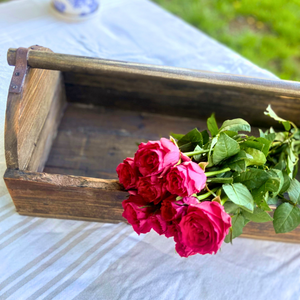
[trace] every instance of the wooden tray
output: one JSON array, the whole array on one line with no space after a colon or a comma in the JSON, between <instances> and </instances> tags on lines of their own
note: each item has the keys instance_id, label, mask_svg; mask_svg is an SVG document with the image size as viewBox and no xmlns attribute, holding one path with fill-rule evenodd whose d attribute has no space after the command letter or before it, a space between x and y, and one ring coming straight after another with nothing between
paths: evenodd
<instances>
[{"instance_id":1,"label":"wooden tray","mask_svg":"<svg viewBox=\"0 0 300 300\"><path fill-rule=\"evenodd\" d=\"M195 127L203 130L206 126L206 118L214 111L219 121L230 118L242 117L255 126L265 126L274 125L271 119L262 114L269 103L280 116L300 125L300 83L295 82L248 77L226 74L107 60L54 53L44 47L30 47L27 52L23 49L8 49L8 63L16 66L13 76L7 103L5 130L5 148L7 168L4 178L8 189L18 212L23 215L75 219L108 222L123 222L121 201L128 195L118 183L115 169L124 158L133 155L137 148L136 143L168 136L170 132L185 133ZM300 228L286 234L275 234L271 224L261 224L249 223L244 230L245 237L294 242L300 242ZM21 89L15 82L20 81L24 67L24 56L28 69Z\"/></svg>"}]
</instances>

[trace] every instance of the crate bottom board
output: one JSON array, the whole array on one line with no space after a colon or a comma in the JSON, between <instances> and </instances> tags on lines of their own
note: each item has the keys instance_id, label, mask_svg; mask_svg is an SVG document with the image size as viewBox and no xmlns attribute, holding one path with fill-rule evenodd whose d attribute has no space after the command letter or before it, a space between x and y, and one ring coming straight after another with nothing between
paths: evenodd
<instances>
[{"instance_id":1,"label":"crate bottom board","mask_svg":"<svg viewBox=\"0 0 300 300\"><path fill-rule=\"evenodd\" d=\"M44 172L55 174L73 175L109 179L117 179L116 168L120 162L127 157L132 157L137 149L137 144L151 140L156 140L162 137L169 137L170 132L181 133L185 133L196 127L201 128L206 128L206 121L193 119L161 115L134 111L120 110L96 106L69 103L58 129L57 137L54 141L45 167Z\"/></svg>"}]
</instances>

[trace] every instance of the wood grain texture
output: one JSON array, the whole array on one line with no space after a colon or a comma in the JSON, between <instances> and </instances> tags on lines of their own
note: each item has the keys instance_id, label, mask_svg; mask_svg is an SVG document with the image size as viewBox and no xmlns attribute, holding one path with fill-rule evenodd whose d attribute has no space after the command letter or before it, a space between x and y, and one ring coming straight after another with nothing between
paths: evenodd
<instances>
[{"instance_id":1,"label":"wood grain texture","mask_svg":"<svg viewBox=\"0 0 300 300\"><path fill-rule=\"evenodd\" d=\"M121 203L127 196L127 192L125 192L117 180L108 180L76 176L72 176L42 173L8 169L4 176L5 181L9 191L17 210L20 214L55 217L62 218L89 219L94 221L109 222L119 222L124 220L121 215L122 213L122 207Z\"/></svg>"},{"instance_id":2,"label":"wood grain texture","mask_svg":"<svg viewBox=\"0 0 300 300\"><path fill-rule=\"evenodd\" d=\"M196 127L202 129L206 127L206 121L147 113L120 110L108 108L74 104L69 104L64 115L58 130L57 138L55 139L47 162L44 171L50 173L76 175L103 178L117 178L116 169L117 165L129 156L133 156L137 149L137 144L141 142L146 142L149 140L156 140L162 137L168 137L171 132L181 133L185 133Z\"/></svg>"},{"instance_id":3,"label":"wood grain texture","mask_svg":"<svg viewBox=\"0 0 300 300\"><path fill-rule=\"evenodd\" d=\"M259 91L250 91L246 88L239 88L210 85L205 83L189 81L179 81L172 78L151 78L126 76L95 75L89 75L69 72L64 74L68 101L75 102L88 103L110 107L116 107L125 109L181 116L192 118L208 118L214 111L219 120L224 120L230 118L243 118L253 125L260 126L272 126L279 127L278 123L263 114L268 104L271 104L273 109L282 117L291 120L300 126L300 119L299 115L300 107L300 100L296 97L287 97L275 93Z\"/></svg>"},{"instance_id":4,"label":"wood grain texture","mask_svg":"<svg viewBox=\"0 0 300 300\"><path fill-rule=\"evenodd\" d=\"M126 221L122 216L123 209L121 203L127 196L127 192L125 192L117 180L108 180L76 176L51 174L7 169L4 177L6 184L12 197L18 213L26 215L44 217L73 219L116 223ZM276 241L297 243L300 242L300 227L287 234L275 234L272 223L254 223L250 222L244 229L242 237Z\"/></svg>"},{"instance_id":5,"label":"wood grain texture","mask_svg":"<svg viewBox=\"0 0 300 300\"><path fill-rule=\"evenodd\" d=\"M52 143L56 136L58 127L66 106L67 105L65 93L64 85L60 77L57 82L49 109L49 111L36 143L28 164L26 170L37 172L42 172L49 155L52 145Z\"/></svg>"},{"instance_id":6,"label":"wood grain texture","mask_svg":"<svg viewBox=\"0 0 300 300\"><path fill-rule=\"evenodd\" d=\"M84 79L85 84L92 81L94 86L95 98L106 96L103 91L110 93L120 99L127 100L131 97L136 101L139 95L144 95L140 100L148 101L149 100L160 102L167 98L167 105L161 104L161 109L165 109L172 101L172 97L176 96L174 100L176 104L182 102L182 106L187 107L194 102L189 112L193 112L195 108L205 111L210 107L218 109L218 111L224 111L224 115L233 111L243 117L250 114L250 123L252 117L256 120L257 112L263 111L269 102L274 104L283 118L287 117L299 125L299 116L295 113L295 109L299 109L300 89L300 82L274 80L236 75L202 71L179 68L125 62L53 53L47 53L31 50L28 55L28 63L31 67L57 70L72 73L66 80L77 85ZM15 49L9 49L8 54L8 60L12 65L15 61ZM98 75L101 77L92 79L88 75ZM120 83L123 90L118 94ZM102 94L97 88L102 86ZM83 90L81 94L85 94L87 90ZM224 92L226 97L222 102ZM196 105L201 101L203 105ZM191 96L193 101L188 101ZM281 102L283 106L277 105ZM139 87L144 90L139 91ZM212 98L216 100L211 102Z\"/></svg>"},{"instance_id":7,"label":"wood grain texture","mask_svg":"<svg viewBox=\"0 0 300 300\"><path fill-rule=\"evenodd\" d=\"M258 239L282 242L296 243L300 243L300 227L298 227L294 230L290 232L286 233L276 234L274 230L272 222L262 223L256 223L250 222L244 227L242 236L241 237Z\"/></svg>"},{"instance_id":8,"label":"wood grain texture","mask_svg":"<svg viewBox=\"0 0 300 300\"><path fill-rule=\"evenodd\" d=\"M26 76L22 93L20 94L9 93L7 103L5 129L5 151L7 167L15 169L26 169L30 162L32 154L37 145L42 130L49 113L50 108L53 100L58 101L63 97L61 72L57 71L52 71L37 69L29 69ZM40 145L40 153L44 150L42 145ZM52 51L46 48L42 51Z\"/></svg>"}]
</instances>

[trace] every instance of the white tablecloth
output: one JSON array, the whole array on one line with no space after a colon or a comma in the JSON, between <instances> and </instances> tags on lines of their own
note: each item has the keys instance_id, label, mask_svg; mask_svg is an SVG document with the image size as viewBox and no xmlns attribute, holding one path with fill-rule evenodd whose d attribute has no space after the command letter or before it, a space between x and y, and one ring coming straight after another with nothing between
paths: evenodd
<instances>
[{"instance_id":1,"label":"white tablecloth","mask_svg":"<svg viewBox=\"0 0 300 300\"><path fill-rule=\"evenodd\" d=\"M187 259L181 258L175 253L173 241L159 236L154 232L139 236L128 226L122 223L118 225L26 217L17 214L2 180L0 190L0 299L168 299L289 299L300 299L300 246L296 245L238 238L234 242L234 246L225 244L216 256L194 256ZM273 78L275 76L261 69L160 8L147 0L102 0L101 13L97 18L81 23L65 23L56 19L49 14L47 1L37 0L7 2L0 5L0 165L2 174L5 168L3 140L6 100L8 88L13 68L6 64L6 52L9 47L26 47L37 44L47 47L56 52L191 68Z\"/></svg>"}]
</instances>

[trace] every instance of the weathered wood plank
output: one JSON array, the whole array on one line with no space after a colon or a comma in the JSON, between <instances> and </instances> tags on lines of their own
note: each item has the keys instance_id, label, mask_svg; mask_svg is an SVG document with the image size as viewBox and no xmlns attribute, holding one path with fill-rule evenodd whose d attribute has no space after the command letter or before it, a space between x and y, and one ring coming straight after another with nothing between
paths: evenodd
<instances>
[{"instance_id":1,"label":"weathered wood plank","mask_svg":"<svg viewBox=\"0 0 300 300\"><path fill-rule=\"evenodd\" d=\"M127 194L120 185L117 180L108 180L76 176L72 176L42 173L8 169L4 175L4 179L17 210L21 214L41 216L46 216L62 218L89 219L104 222L114 222L123 221L122 214L122 201L126 198Z\"/></svg>"},{"instance_id":2,"label":"weathered wood plank","mask_svg":"<svg viewBox=\"0 0 300 300\"><path fill-rule=\"evenodd\" d=\"M47 162L44 171L48 173L66 174L110 179L117 178L116 169L117 165L129 156L133 156L137 149L137 143L158 139L161 137L168 137L171 132L182 133L186 133L196 127L202 129L206 127L206 120L200 120L176 117L132 111L128 111L83 105L73 104L69 104L60 125L56 139L55 139Z\"/></svg>"},{"instance_id":3,"label":"weathered wood plank","mask_svg":"<svg viewBox=\"0 0 300 300\"><path fill-rule=\"evenodd\" d=\"M62 84L59 71L51 71L36 69L31 69L26 78L27 84L24 88L23 96L20 103L19 118L18 145L18 153L19 169L26 169L30 161L32 153L36 146L41 132L49 112L53 99L57 96L62 96L57 94L57 90L61 89L60 85Z\"/></svg>"},{"instance_id":4,"label":"weathered wood plank","mask_svg":"<svg viewBox=\"0 0 300 300\"><path fill-rule=\"evenodd\" d=\"M266 240L282 242L296 243L300 243L300 227L298 227L294 230L290 232L286 233L276 234L274 230L272 222L262 223L256 223L250 222L244 227L242 236L241 237L249 238Z\"/></svg>"},{"instance_id":5,"label":"weathered wood plank","mask_svg":"<svg viewBox=\"0 0 300 300\"><path fill-rule=\"evenodd\" d=\"M300 126L299 110L300 112L300 100L296 97L284 97L281 95L269 93L265 93L261 91L250 91L246 88L242 89L228 88L221 85L216 86L193 82L179 81L169 78L157 78L147 79L141 76L137 77L123 76L119 75L114 77L105 74L101 75L90 75L74 73L64 73L68 101L73 102L90 103L96 105L121 108L129 110L133 110L157 113L194 118L208 118L212 112L215 112L218 119L223 120L230 118L244 118L253 125L260 126L278 126L278 124L268 117L263 114L268 104L272 104L273 109L282 117L291 120Z\"/></svg>"},{"instance_id":6,"label":"weathered wood plank","mask_svg":"<svg viewBox=\"0 0 300 300\"><path fill-rule=\"evenodd\" d=\"M121 216L123 211L121 203L125 199L127 194L122 188L117 180L107 180L83 177L42 173L14 170L7 169L4 178L17 210L21 214L35 216L83 220L118 223L117 222L125 221ZM300 227L287 234L275 234L274 230L271 223L263 223L259 224L250 222L244 229L243 237L296 243L300 242Z\"/></svg>"},{"instance_id":7,"label":"weathered wood plank","mask_svg":"<svg viewBox=\"0 0 300 300\"><path fill-rule=\"evenodd\" d=\"M6 160L8 168L21 169L26 169L30 163L33 164L33 159L35 165L44 165L37 159L47 160L41 156L47 156L50 147L51 143L43 142L40 134L44 129L46 136L50 134L55 135L55 128L50 128L51 120L45 125L47 118L52 119L52 123L58 121L54 112L48 117L50 108L54 110L51 106L53 101L58 103L65 100L65 93L60 71L53 71L29 68L26 75L22 93L18 94L13 93L9 93L7 102L5 132L5 144ZM43 47L39 52L47 52L52 50ZM56 111L59 115L61 112L56 109ZM37 144L40 138L41 144ZM34 150L37 146L40 150ZM35 151L34 158L31 158ZM48 141L52 140L49 137Z\"/></svg>"},{"instance_id":8,"label":"weathered wood plank","mask_svg":"<svg viewBox=\"0 0 300 300\"><path fill-rule=\"evenodd\" d=\"M201 71L172 67L150 65L137 63L133 63L80 56L70 55L55 53L45 53L40 51L30 50L28 57L28 65L35 68L58 70L66 72L77 72L87 74L102 74L114 76L120 76L125 75L137 78L143 76L150 78L154 77L191 82L205 83L210 85L214 85L239 88L252 90L256 90L289 96L300 97L299 83L290 81L274 80L229 74ZM8 61L11 66L15 64L16 49L8 49Z\"/></svg>"},{"instance_id":9,"label":"weathered wood plank","mask_svg":"<svg viewBox=\"0 0 300 300\"><path fill-rule=\"evenodd\" d=\"M26 170L37 172L42 172L49 155L52 145L52 143L57 134L57 130L64 112L64 110L67 104L66 99L64 86L61 78L58 79L56 89L55 87L54 92L47 117L40 133L38 139L36 143L28 164Z\"/></svg>"}]
</instances>

